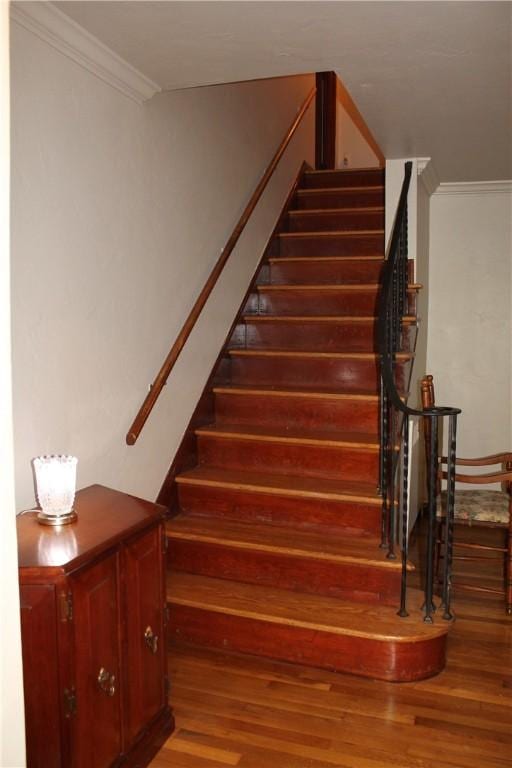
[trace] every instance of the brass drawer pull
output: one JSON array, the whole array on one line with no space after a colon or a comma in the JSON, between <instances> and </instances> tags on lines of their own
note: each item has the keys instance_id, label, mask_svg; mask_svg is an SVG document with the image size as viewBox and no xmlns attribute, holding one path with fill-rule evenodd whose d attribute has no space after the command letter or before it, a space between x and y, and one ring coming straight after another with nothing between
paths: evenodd
<instances>
[{"instance_id":1,"label":"brass drawer pull","mask_svg":"<svg viewBox=\"0 0 512 768\"><path fill-rule=\"evenodd\" d=\"M111 674L103 667L101 667L98 674L97 681L100 688L103 691L110 697L114 696L115 692L115 675Z\"/></svg>"},{"instance_id":2,"label":"brass drawer pull","mask_svg":"<svg viewBox=\"0 0 512 768\"><path fill-rule=\"evenodd\" d=\"M158 635L154 634L153 630L149 625L144 632L144 640L146 644L152 653L156 654L158 650Z\"/></svg>"}]
</instances>

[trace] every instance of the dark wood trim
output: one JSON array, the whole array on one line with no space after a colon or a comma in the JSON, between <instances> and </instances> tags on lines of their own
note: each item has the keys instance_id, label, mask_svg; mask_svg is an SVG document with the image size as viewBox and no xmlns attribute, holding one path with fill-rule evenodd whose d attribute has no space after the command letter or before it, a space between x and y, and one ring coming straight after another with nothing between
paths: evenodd
<instances>
[{"instance_id":1,"label":"dark wood trim","mask_svg":"<svg viewBox=\"0 0 512 768\"><path fill-rule=\"evenodd\" d=\"M337 77L335 71L316 73L316 87L317 91L316 110L315 166L317 170L335 169L336 160L336 109L337 87Z\"/></svg>"},{"instance_id":2,"label":"dark wood trim","mask_svg":"<svg viewBox=\"0 0 512 768\"><path fill-rule=\"evenodd\" d=\"M265 171L244 210L202 290L192 308L178 336L164 362L138 412L126 436L127 445L133 445L136 441L172 370L203 308L218 280L249 219L261 197L281 158L289 144L315 96L316 88L313 88L306 98L280 144L269 165Z\"/></svg>"},{"instance_id":3,"label":"dark wood trim","mask_svg":"<svg viewBox=\"0 0 512 768\"><path fill-rule=\"evenodd\" d=\"M243 322L243 315L249 297L256 289L256 285L265 262L271 252L273 240L284 228L287 213L297 189L306 171L310 169L307 163L303 162L298 172L283 206L275 226L270 236L260 261L230 329L223 344L183 438L158 495L157 499L159 503L166 506L171 514L175 511L176 493L175 479L176 475L193 467L197 464L196 429L200 426L214 422L214 395L212 391L214 386L222 383L223 371L223 364L226 359L226 350L236 331L236 326Z\"/></svg>"}]
</instances>

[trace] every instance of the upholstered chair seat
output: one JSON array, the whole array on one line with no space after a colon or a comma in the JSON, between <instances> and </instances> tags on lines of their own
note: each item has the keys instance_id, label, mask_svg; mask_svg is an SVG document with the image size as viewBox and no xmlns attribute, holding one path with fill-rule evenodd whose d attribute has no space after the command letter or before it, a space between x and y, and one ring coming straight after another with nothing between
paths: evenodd
<instances>
[{"instance_id":1,"label":"upholstered chair seat","mask_svg":"<svg viewBox=\"0 0 512 768\"><path fill-rule=\"evenodd\" d=\"M500 491L484 489L480 490L456 490L455 498L454 518L456 522L464 522L470 525L474 523L483 523L507 526L509 521L509 494ZM446 491L442 491L438 500L438 507L437 512L439 516L444 516L446 509Z\"/></svg>"}]
</instances>

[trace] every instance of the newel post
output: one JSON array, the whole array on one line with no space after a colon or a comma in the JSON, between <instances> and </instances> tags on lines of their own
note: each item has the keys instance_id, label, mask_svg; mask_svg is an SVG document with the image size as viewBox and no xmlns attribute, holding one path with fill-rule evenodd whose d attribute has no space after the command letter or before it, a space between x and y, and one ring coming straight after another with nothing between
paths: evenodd
<instances>
[{"instance_id":1,"label":"newel post","mask_svg":"<svg viewBox=\"0 0 512 768\"><path fill-rule=\"evenodd\" d=\"M317 90L316 101L316 124L315 155L315 166L317 170L335 169L336 160L336 104L337 74L332 71L316 73L316 86Z\"/></svg>"}]
</instances>

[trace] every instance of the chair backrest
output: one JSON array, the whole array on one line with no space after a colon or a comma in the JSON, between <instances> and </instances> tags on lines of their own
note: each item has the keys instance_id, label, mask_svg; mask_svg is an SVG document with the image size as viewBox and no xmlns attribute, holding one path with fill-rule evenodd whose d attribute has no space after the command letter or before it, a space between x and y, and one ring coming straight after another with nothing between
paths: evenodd
<instances>
[{"instance_id":1,"label":"chair backrest","mask_svg":"<svg viewBox=\"0 0 512 768\"><path fill-rule=\"evenodd\" d=\"M425 409L435 406L435 395L434 384L432 375L425 375L420 381L422 407ZM427 472L430 473L430 469L432 445L432 422L431 418L423 418L423 431L425 447L425 456L427 468ZM441 477L438 471L436 490L436 496L441 491ZM439 456L438 446L436 446L436 455ZM439 434L438 439L439 442Z\"/></svg>"},{"instance_id":2,"label":"chair backrest","mask_svg":"<svg viewBox=\"0 0 512 768\"><path fill-rule=\"evenodd\" d=\"M512 452L505 452L487 456L471 458L457 458L457 471L456 478L458 483L467 483L472 485L501 483L504 490L512 496ZM421 400L423 408L435 407L435 395L433 375L425 375L421 380ZM423 424L427 469L430 470L432 439L432 422L430 418L423 418ZM499 463L502 468L482 474L471 475L461 474L458 468L462 466L483 467L490 467ZM438 444L436 448L436 455L438 459L438 476L436 494L440 494L441 486L441 479L447 475L443 470L443 464L446 464L446 457L441 456L439 449L440 436L438 433Z\"/></svg>"}]
</instances>

